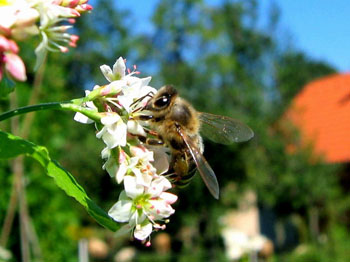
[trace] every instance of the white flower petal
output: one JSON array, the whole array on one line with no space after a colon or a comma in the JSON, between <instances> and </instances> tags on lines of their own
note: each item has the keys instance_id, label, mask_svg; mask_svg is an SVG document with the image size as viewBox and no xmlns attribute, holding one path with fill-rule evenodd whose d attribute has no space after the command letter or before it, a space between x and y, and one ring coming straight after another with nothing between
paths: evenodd
<instances>
[{"instance_id":1,"label":"white flower petal","mask_svg":"<svg viewBox=\"0 0 350 262\"><path fill-rule=\"evenodd\" d=\"M130 112L130 107L133 102L133 97L131 96L124 95L120 95L118 98L118 100L120 104L127 112Z\"/></svg>"},{"instance_id":2,"label":"white flower petal","mask_svg":"<svg viewBox=\"0 0 350 262\"><path fill-rule=\"evenodd\" d=\"M120 146L126 146L127 134L127 126L123 121L119 121L117 125L117 127L116 134L118 138L118 142Z\"/></svg>"},{"instance_id":3,"label":"white flower petal","mask_svg":"<svg viewBox=\"0 0 350 262\"><path fill-rule=\"evenodd\" d=\"M169 181L169 180L162 176L158 176L160 177L155 178L152 182L150 186L147 190L147 192L151 194L153 196L158 196L164 191L171 188L171 184Z\"/></svg>"},{"instance_id":4,"label":"white flower petal","mask_svg":"<svg viewBox=\"0 0 350 262\"><path fill-rule=\"evenodd\" d=\"M96 137L100 139L107 130L107 127L104 126L100 131L96 133Z\"/></svg>"},{"instance_id":5,"label":"white flower petal","mask_svg":"<svg viewBox=\"0 0 350 262\"><path fill-rule=\"evenodd\" d=\"M127 91L139 91L142 86L142 82L140 78L129 75L128 75L123 78L127 81L127 85L128 85L130 90L124 90ZM133 92L133 93L137 94L134 92Z\"/></svg>"},{"instance_id":6,"label":"white flower petal","mask_svg":"<svg viewBox=\"0 0 350 262\"><path fill-rule=\"evenodd\" d=\"M106 147L102 150L101 154L101 158L104 159L109 158L111 154L111 150L107 147Z\"/></svg>"},{"instance_id":7,"label":"white flower petal","mask_svg":"<svg viewBox=\"0 0 350 262\"><path fill-rule=\"evenodd\" d=\"M134 198L144 193L144 186L137 184L136 177L127 175L129 176L127 176L124 177L124 186L127 196L133 199Z\"/></svg>"},{"instance_id":8,"label":"white flower petal","mask_svg":"<svg viewBox=\"0 0 350 262\"><path fill-rule=\"evenodd\" d=\"M132 201L128 200L120 200L114 205L112 207L108 212L108 215L118 222L128 222L131 215Z\"/></svg>"},{"instance_id":9,"label":"white flower petal","mask_svg":"<svg viewBox=\"0 0 350 262\"><path fill-rule=\"evenodd\" d=\"M123 58L121 57L119 57L116 61L114 65L113 66L113 74L115 78L116 79L120 79L124 77L125 75L126 66Z\"/></svg>"},{"instance_id":10,"label":"white flower petal","mask_svg":"<svg viewBox=\"0 0 350 262\"><path fill-rule=\"evenodd\" d=\"M148 85L152 78L151 76L148 77L139 79L141 80L141 86L144 87L148 86ZM155 90L154 87L153 89ZM144 89L143 87L142 89Z\"/></svg>"},{"instance_id":11,"label":"white flower petal","mask_svg":"<svg viewBox=\"0 0 350 262\"><path fill-rule=\"evenodd\" d=\"M136 168L132 169L132 170L136 177L136 183L142 185L146 187L149 187L151 183L152 179L152 176L148 174L143 173L138 169Z\"/></svg>"},{"instance_id":12,"label":"white flower petal","mask_svg":"<svg viewBox=\"0 0 350 262\"><path fill-rule=\"evenodd\" d=\"M116 179L118 184L120 184L123 180L128 168L125 164L121 164L119 167L119 168L116 174Z\"/></svg>"},{"instance_id":13,"label":"white flower petal","mask_svg":"<svg viewBox=\"0 0 350 262\"><path fill-rule=\"evenodd\" d=\"M130 200L126 194L125 190L122 190L119 196L118 201L123 200Z\"/></svg>"},{"instance_id":14,"label":"white flower petal","mask_svg":"<svg viewBox=\"0 0 350 262\"><path fill-rule=\"evenodd\" d=\"M131 159L130 157L129 164L129 168L134 168L137 164L139 162L139 158L137 157L132 157Z\"/></svg>"},{"instance_id":15,"label":"white flower petal","mask_svg":"<svg viewBox=\"0 0 350 262\"><path fill-rule=\"evenodd\" d=\"M108 81L111 82L114 80L114 76L112 71L110 67L107 65L103 65L101 66L100 67L100 68L103 74Z\"/></svg>"},{"instance_id":16,"label":"white flower petal","mask_svg":"<svg viewBox=\"0 0 350 262\"><path fill-rule=\"evenodd\" d=\"M108 126L113 125L113 124L118 122L120 120L120 116L116 113L112 113L114 114L110 114L101 118L101 123L104 125Z\"/></svg>"},{"instance_id":17,"label":"white flower petal","mask_svg":"<svg viewBox=\"0 0 350 262\"><path fill-rule=\"evenodd\" d=\"M149 221L147 224L140 226L136 226L135 230L134 231L134 237L139 240L145 240L152 232L152 228L153 228L151 223Z\"/></svg>"},{"instance_id":18,"label":"white flower petal","mask_svg":"<svg viewBox=\"0 0 350 262\"><path fill-rule=\"evenodd\" d=\"M118 166L114 158L113 157L109 157L107 161L106 161L102 167L103 169L107 171L111 178L115 177L118 170Z\"/></svg>"},{"instance_id":19,"label":"white flower petal","mask_svg":"<svg viewBox=\"0 0 350 262\"><path fill-rule=\"evenodd\" d=\"M94 122L94 121L89 118L81 113L79 112L77 112L74 117L74 120L81 123L86 124L90 124Z\"/></svg>"},{"instance_id":20,"label":"white flower petal","mask_svg":"<svg viewBox=\"0 0 350 262\"><path fill-rule=\"evenodd\" d=\"M146 137L146 131L145 133L144 129L141 124L137 121L133 120L129 120L127 124L127 128L129 133L136 135L138 135Z\"/></svg>"},{"instance_id":21,"label":"white flower petal","mask_svg":"<svg viewBox=\"0 0 350 262\"><path fill-rule=\"evenodd\" d=\"M159 197L164 200L167 204L172 204L176 202L178 198L176 195L168 192L162 192Z\"/></svg>"},{"instance_id":22,"label":"white flower petal","mask_svg":"<svg viewBox=\"0 0 350 262\"><path fill-rule=\"evenodd\" d=\"M173 214L175 211L170 205L163 200L157 199L159 200L150 200L149 202L152 206L150 210L150 212L155 218L155 220L166 218Z\"/></svg>"},{"instance_id":23,"label":"white flower petal","mask_svg":"<svg viewBox=\"0 0 350 262\"><path fill-rule=\"evenodd\" d=\"M116 147L117 146L121 144L119 142L113 134L106 132L105 132L102 137L102 138L104 142L107 146L107 147L111 149ZM125 146L125 145L126 144L122 145Z\"/></svg>"},{"instance_id":24,"label":"white flower petal","mask_svg":"<svg viewBox=\"0 0 350 262\"><path fill-rule=\"evenodd\" d=\"M146 219L147 218L145 214L142 212L140 216L138 212L133 212L133 213L130 218L129 221L129 225L135 227L136 225L144 223L144 222Z\"/></svg>"},{"instance_id":25,"label":"white flower petal","mask_svg":"<svg viewBox=\"0 0 350 262\"><path fill-rule=\"evenodd\" d=\"M127 83L126 82L125 80L116 80L112 82L108 85L109 90L115 94L121 92L123 87L125 87Z\"/></svg>"}]
</instances>

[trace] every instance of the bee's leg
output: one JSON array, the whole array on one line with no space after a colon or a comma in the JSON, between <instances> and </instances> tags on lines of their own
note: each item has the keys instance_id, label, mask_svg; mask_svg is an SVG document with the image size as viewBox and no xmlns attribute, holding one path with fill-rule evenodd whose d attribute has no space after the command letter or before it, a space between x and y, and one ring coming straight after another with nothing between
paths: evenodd
<instances>
[{"instance_id":1,"label":"bee's leg","mask_svg":"<svg viewBox=\"0 0 350 262\"><path fill-rule=\"evenodd\" d=\"M139 140L144 143L148 145L156 145L161 146L159 145L164 145L164 141L158 138L151 138L140 136L138 136Z\"/></svg>"},{"instance_id":2,"label":"bee's leg","mask_svg":"<svg viewBox=\"0 0 350 262\"><path fill-rule=\"evenodd\" d=\"M143 136L138 136L139 140L144 143L148 145L164 145L164 142L162 138L156 131L150 130L145 128L144 131L148 134L156 138L145 137Z\"/></svg>"}]
</instances>

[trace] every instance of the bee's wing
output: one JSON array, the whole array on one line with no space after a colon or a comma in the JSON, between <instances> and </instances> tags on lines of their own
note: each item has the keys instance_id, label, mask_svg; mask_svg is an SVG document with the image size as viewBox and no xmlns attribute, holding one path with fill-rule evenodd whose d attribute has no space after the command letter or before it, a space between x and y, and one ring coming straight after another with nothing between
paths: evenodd
<instances>
[{"instance_id":1,"label":"bee's wing","mask_svg":"<svg viewBox=\"0 0 350 262\"><path fill-rule=\"evenodd\" d=\"M204 157L193 143L191 139L183 132L179 126L177 126L177 131L178 133L182 138L190 152L201 176L208 189L215 199L219 199L219 186L214 172Z\"/></svg>"},{"instance_id":2,"label":"bee's wing","mask_svg":"<svg viewBox=\"0 0 350 262\"><path fill-rule=\"evenodd\" d=\"M225 145L230 144L234 142L241 142L249 140L254 136L254 132L246 125L237 120L233 119L229 117L211 114L202 112L199 116L201 123L201 131L200 129L201 134L216 143L225 144Z\"/></svg>"}]
</instances>

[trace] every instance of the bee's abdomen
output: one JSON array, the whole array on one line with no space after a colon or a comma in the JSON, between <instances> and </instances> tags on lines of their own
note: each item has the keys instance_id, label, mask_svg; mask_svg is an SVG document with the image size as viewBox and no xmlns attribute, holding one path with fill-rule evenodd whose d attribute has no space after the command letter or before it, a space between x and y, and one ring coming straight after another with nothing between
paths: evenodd
<instances>
[{"instance_id":1,"label":"bee's abdomen","mask_svg":"<svg viewBox=\"0 0 350 262\"><path fill-rule=\"evenodd\" d=\"M196 173L196 168L194 168L190 170L187 175L181 177L175 178L173 184L180 188L182 188L188 185L189 184Z\"/></svg>"}]
</instances>

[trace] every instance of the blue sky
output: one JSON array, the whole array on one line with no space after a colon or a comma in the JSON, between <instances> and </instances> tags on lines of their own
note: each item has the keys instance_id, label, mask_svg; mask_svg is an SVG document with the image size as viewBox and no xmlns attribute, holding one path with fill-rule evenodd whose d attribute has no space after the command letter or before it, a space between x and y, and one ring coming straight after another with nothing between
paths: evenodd
<instances>
[{"instance_id":1,"label":"blue sky","mask_svg":"<svg viewBox=\"0 0 350 262\"><path fill-rule=\"evenodd\" d=\"M303 51L311 57L317 59L323 60L329 63L341 72L350 72L350 0L308 0L304 1L282 0L257 0L261 5L260 18L266 16L269 5L274 1L280 8L281 13L280 22L280 29L291 37L291 41L294 47ZM115 3L124 8L131 8L138 30L151 30L148 20L158 0L139 1L135 0L119 0ZM208 3L217 3L221 0L207 0Z\"/></svg>"},{"instance_id":2,"label":"blue sky","mask_svg":"<svg viewBox=\"0 0 350 262\"><path fill-rule=\"evenodd\" d=\"M309 0L303 1L281 0L275 1L280 8L281 12L281 24L283 28L289 31L293 39L294 46L304 51L311 57L324 60L328 62L342 72L350 72L350 0ZM271 0L261 0L264 9L268 4L272 2Z\"/></svg>"}]
</instances>

